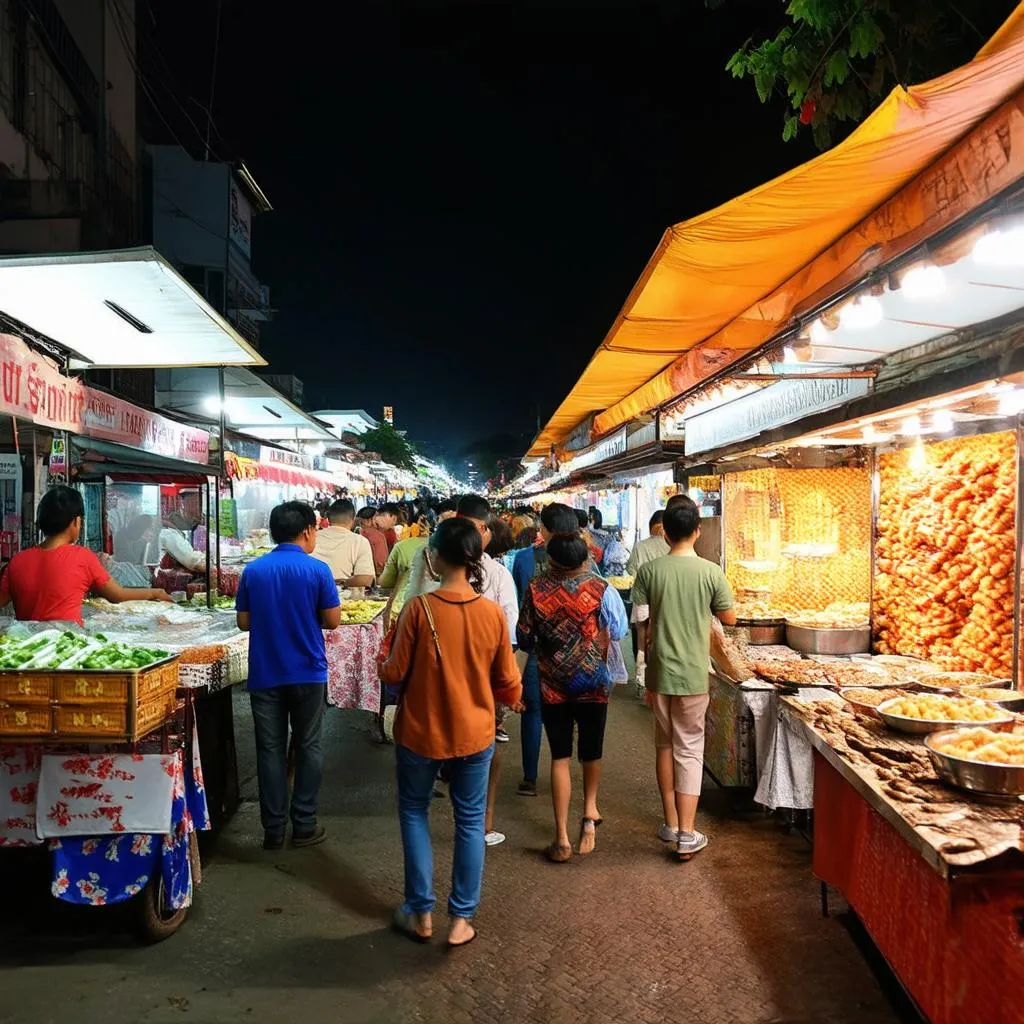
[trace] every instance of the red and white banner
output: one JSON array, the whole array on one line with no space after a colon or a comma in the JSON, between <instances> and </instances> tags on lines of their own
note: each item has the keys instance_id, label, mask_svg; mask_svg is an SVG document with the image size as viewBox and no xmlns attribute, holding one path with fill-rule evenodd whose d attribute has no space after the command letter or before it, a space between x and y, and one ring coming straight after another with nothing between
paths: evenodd
<instances>
[{"instance_id":1,"label":"red and white banner","mask_svg":"<svg viewBox=\"0 0 1024 1024\"><path fill-rule=\"evenodd\" d=\"M117 443L160 456L205 465L209 462L209 434L205 431L193 428L86 386L81 425L76 432L88 437Z\"/></svg>"},{"instance_id":2,"label":"red and white banner","mask_svg":"<svg viewBox=\"0 0 1024 1024\"><path fill-rule=\"evenodd\" d=\"M0 414L25 418L41 426L116 443L161 456L204 465L209 463L209 434L84 385L81 380L64 376L50 360L31 349L17 336L0 333Z\"/></svg>"}]
</instances>

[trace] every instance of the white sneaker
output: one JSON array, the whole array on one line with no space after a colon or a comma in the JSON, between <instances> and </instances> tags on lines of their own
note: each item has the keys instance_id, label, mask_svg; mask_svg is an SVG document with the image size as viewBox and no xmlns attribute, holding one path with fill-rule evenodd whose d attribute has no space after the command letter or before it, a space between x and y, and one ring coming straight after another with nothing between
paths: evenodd
<instances>
[{"instance_id":1,"label":"white sneaker","mask_svg":"<svg viewBox=\"0 0 1024 1024\"><path fill-rule=\"evenodd\" d=\"M665 842L675 843L678 839L678 831L663 823L658 830L657 834L659 839Z\"/></svg>"},{"instance_id":2,"label":"white sneaker","mask_svg":"<svg viewBox=\"0 0 1024 1024\"><path fill-rule=\"evenodd\" d=\"M499 845L506 841L506 835L497 831L492 831L485 834L485 845L490 847Z\"/></svg>"},{"instance_id":3,"label":"white sneaker","mask_svg":"<svg viewBox=\"0 0 1024 1024\"><path fill-rule=\"evenodd\" d=\"M687 861L707 846L709 842L708 837L702 833L696 830L690 833L680 832L677 840L676 855L682 861Z\"/></svg>"}]
</instances>

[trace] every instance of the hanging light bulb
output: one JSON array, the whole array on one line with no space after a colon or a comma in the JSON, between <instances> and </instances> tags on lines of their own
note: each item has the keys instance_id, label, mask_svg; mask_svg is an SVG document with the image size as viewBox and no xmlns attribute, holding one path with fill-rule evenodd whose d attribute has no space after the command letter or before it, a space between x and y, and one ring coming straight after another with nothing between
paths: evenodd
<instances>
[{"instance_id":1,"label":"hanging light bulb","mask_svg":"<svg viewBox=\"0 0 1024 1024\"><path fill-rule=\"evenodd\" d=\"M879 324L883 318L884 312L881 302L875 297L871 295L864 295L844 306L840 314L840 322L842 326L850 330L864 330L869 329Z\"/></svg>"},{"instance_id":2,"label":"hanging light bulb","mask_svg":"<svg viewBox=\"0 0 1024 1024\"><path fill-rule=\"evenodd\" d=\"M1003 416L1014 416L1024 412L1024 389L1007 390L1002 393L999 400L998 409L999 414Z\"/></svg>"},{"instance_id":3,"label":"hanging light bulb","mask_svg":"<svg viewBox=\"0 0 1024 1024\"><path fill-rule=\"evenodd\" d=\"M975 242L972 252L972 259L977 265L995 267L1015 267L1024 266L1024 224L1015 226L994 228L983 235Z\"/></svg>"},{"instance_id":4,"label":"hanging light bulb","mask_svg":"<svg viewBox=\"0 0 1024 1024\"><path fill-rule=\"evenodd\" d=\"M936 431L942 433L949 433L953 431L955 425L952 413L948 410L939 410L934 413L932 419L933 426Z\"/></svg>"},{"instance_id":5,"label":"hanging light bulb","mask_svg":"<svg viewBox=\"0 0 1024 1024\"><path fill-rule=\"evenodd\" d=\"M908 460L909 467L912 471L920 473L927 469L928 463L927 452L923 443L920 438L910 450Z\"/></svg>"},{"instance_id":6,"label":"hanging light bulb","mask_svg":"<svg viewBox=\"0 0 1024 1024\"><path fill-rule=\"evenodd\" d=\"M791 346L786 346L783 350L783 364L793 364L799 361L798 360L796 350Z\"/></svg>"},{"instance_id":7,"label":"hanging light bulb","mask_svg":"<svg viewBox=\"0 0 1024 1024\"><path fill-rule=\"evenodd\" d=\"M824 345L828 340L830 332L821 319L816 319L810 324L809 335L812 344Z\"/></svg>"},{"instance_id":8,"label":"hanging light bulb","mask_svg":"<svg viewBox=\"0 0 1024 1024\"><path fill-rule=\"evenodd\" d=\"M912 415L904 418L901 424L900 432L905 436L915 436L920 434L921 430L921 424L920 417L916 415Z\"/></svg>"},{"instance_id":9,"label":"hanging light bulb","mask_svg":"<svg viewBox=\"0 0 1024 1024\"><path fill-rule=\"evenodd\" d=\"M921 301L935 299L945 294L947 287L945 274L941 268L932 264L921 264L910 269L903 275L900 286L901 293L910 301Z\"/></svg>"}]
</instances>

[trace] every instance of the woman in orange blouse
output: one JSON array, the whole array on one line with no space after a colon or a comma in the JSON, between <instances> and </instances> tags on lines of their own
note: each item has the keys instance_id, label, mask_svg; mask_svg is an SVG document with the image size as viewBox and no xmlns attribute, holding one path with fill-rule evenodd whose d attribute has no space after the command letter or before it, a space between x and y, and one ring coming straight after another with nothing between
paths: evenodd
<instances>
[{"instance_id":1,"label":"woman in orange blouse","mask_svg":"<svg viewBox=\"0 0 1024 1024\"><path fill-rule=\"evenodd\" d=\"M382 682L403 685L395 725L400 822L405 860L405 901L395 914L395 927L417 941L429 941L432 935L433 859L428 817L437 771L445 765L455 820L455 841L449 915L448 946L462 946L477 935L471 922L479 903L484 861L484 823L489 769L494 749L496 703L519 705L522 688L503 611L480 594L482 543L477 526L467 519L452 519L441 524L430 540L432 562L442 578L439 590L407 602L399 619L390 655L379 667Z\"/></svg>"}]
</instances>

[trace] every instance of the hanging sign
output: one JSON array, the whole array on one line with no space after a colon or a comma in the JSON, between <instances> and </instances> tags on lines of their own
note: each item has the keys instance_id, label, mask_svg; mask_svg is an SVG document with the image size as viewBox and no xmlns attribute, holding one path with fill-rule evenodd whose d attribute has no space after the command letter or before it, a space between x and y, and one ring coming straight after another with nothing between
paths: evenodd
<instances>
[{"instance_id":1,"label":"hanging sign","mask_svg":"<svg viewBox=\"0 0 1024 1024\"><path fill-rule=\"evenodd\" d=\"M48 468L50 476L62 476L66 474L67 466L66 440L62 437L53 437L51 444L51 449L48 464Z\"/></svg>"},{"instance_id":2,"label":"hanging sign","mask_svg":"<svg viewBox=\"0 0 1024 1024\"><path fill-rule=\"evenodd\" d=\"M84 400L84 388L80 380L63 376L55 365L43 356L29 348L20 338L9 334L0 334L0 412L29 420L41 426L77 432Z\"/></svg>"},{"instance_id":3,"label":"hanging sign","mask_svg":"<svg viewBox=\"0 0 1024 1024\"><path fill-rule=\"evenodd\" d=\"M807 380L786 380L775 383L757 392L737 399L720 408L696 415L685 421L685 455L699 454L737 442L758 437L761 433L840 406L869 394L871 386L870 378L843 378L825 379L818 378Z\"/></svg>"},{"instance_id":4,"label":"hanging sign","mask_svg":"<svg viewBox=\"0 0 1024 1024\"><path fill-rule=\"evenodd\" d=\"M560 469L569 474L590 466L596 465L626 452L626 427L624 426L612 434L579 453L572 458L561 463Z\"/></svg>"}]
</instances>

